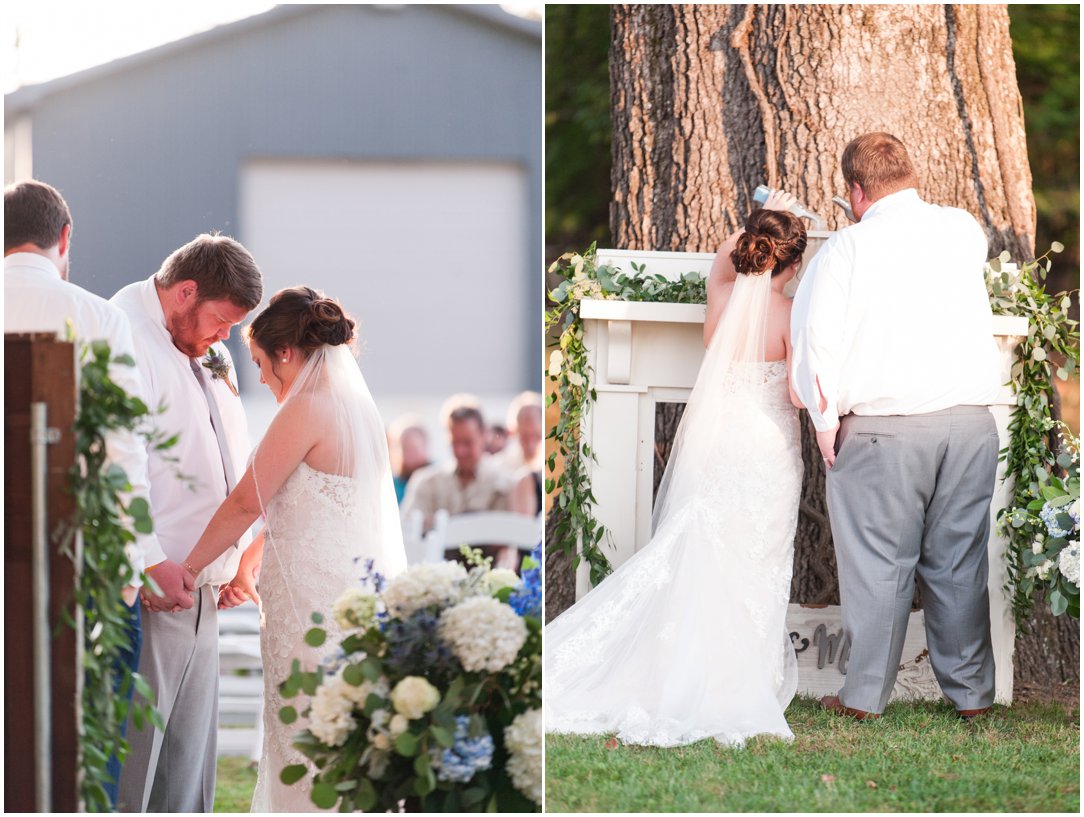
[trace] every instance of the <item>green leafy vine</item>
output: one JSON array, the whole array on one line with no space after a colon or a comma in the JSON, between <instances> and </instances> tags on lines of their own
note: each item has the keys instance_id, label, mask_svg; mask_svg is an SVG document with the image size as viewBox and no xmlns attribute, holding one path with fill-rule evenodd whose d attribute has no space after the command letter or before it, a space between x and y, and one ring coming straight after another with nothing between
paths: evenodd
<instances>
[{"instance_id":1,"label":"green leafy vine","mask_svg":"<svg viewBox=\"0 0 1084 817\"><path fill-rule=\"evenodd\" d=\"M580 305L584 298L636 301L659 301L702 304L706 302L706 280L700 273L690 272L673 281L661 275L647 275L644 266L633 263L631 277L612 265L598 266L595 243L584 254L566 253L551 265L550 272L558 273L564 278L549 295L553 305L546 313L546 328L560 333L549 359L548 378L556 384L556 391L547 397L547 405L558 403L559 419L547 436L556 442L556 450L547 458L546 492L560 491L556 499L558 511L550 550L559 550L572 557L574 568L582 558L588 562L591 584L599 584L613 569L601 546L608 533L593 515L594 497L587 468L588 461L597 462L594 452L580 438L581 423L598 395L590 383L592 372L583 340ZM558 455L563 460L563 472L554 479Z\"/></svg>"},{"instance_id":2,"label":"green leafy vine","mask_svg":"<svg viewBox=\"0 0 1084 817\"><path fill-rule=\"evenodd\" d=\"M143 401L128 394L110 378L109 364L133 366L135 362L127 355L112 358L108 343L98 341L80 347L79 403L75 424L76 463L70 473L70 486L76 500L76 517L59 530L61 551L71 557L75 534L82 533L83 557L78 572L75 601L84 612L84 637L80 798L87 811L111 811L104 786L112 781L107 771L108 758L115 753L122 763L129 747L120 730L128 715L127 692L133 688L148 702L154 698L144 678L125 667L118 678L119 657L129 642L129 614L121 593L135 578L124 548L136 539L133 532L150 533L153 529L148 503L143 498L124 499L131 488L127 474L119 465L107 463L106 436L119 430L143 435L158 449L169 448L176 440L162 440L141 429L149 413ZM143 704L132 700L134 724L140 729L145 719L164 730L161 718L151 704Z\"/></svg>"},{"instance_id":3,"label":"green leafy vine","mask_svg":"<svg viewBox=\"0 0 1084 817\"><path fill-rule=\"evenodd\" d=\"M1055 377L1066 381L1079 366L1080 355L1078 323L1070 318L1071 293L1047 294L1044 283L1051 266L1050 253L1062 252L1063 246L1055 242L1047 253L1017 269L1006 252L989 262L985 277L994 313L1028 318L1028 333L1017 349L1010 376L1018 400L1009 425L1010 442L1000 455L1006 464L1006 477L1015 480L1011 503L998 513L998 526L1009 542L1007 557L1013 612L1018 626L1024 626L1036 596L1042 591L1055 616L1066 612L1079 619L1079 443L1054 416Z\"/></svg>"}]
</instances>

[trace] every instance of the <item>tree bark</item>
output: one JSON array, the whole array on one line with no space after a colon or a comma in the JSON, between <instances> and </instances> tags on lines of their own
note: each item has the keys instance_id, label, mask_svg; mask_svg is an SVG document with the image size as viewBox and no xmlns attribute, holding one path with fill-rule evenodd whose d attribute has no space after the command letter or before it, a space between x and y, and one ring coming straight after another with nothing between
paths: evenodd
<instances>
[{"instance_id":1,"label":"tree bark","mask_svg":"<svg viewBox=\"0 0 1084 817\"><path fill-rule=\"evenodd\" d=\"M829 230L847 224L830 198L846 192L838 159L853 137L872 130L892 132L907 145L919 178L919 192L926 200L969 210L986 230L992 256L1006 249L1018 260L1034 257L1035 214L1021 105L1005 5L704 5L614 5L610 62L613 144L611 230L618 248L710 252L745 221L756 185L785 188L826 219ZM810 424L803 411L803 456L807 474L802 494L792 600L838 604L836 568L825 502L823 469ZM1064 622L1042 622L1019 641L1018 678L1051 673L1078 675L1079 638L1063 637ZM681 411L668 409L657 416L656 441L662 460L668 451Z\"/></svg>"},{"instance_id":2,"label":"tree bark","mask_svg":"<svg viewBox=\"0 0 1084 817\"><path fill-rule=\"evenodd\" d=\"M866 131L886 130L900 137L911 151L925 199L970 210L987 230L993 255L1007 248L1017 257L1032 257L1035 216L1022 115L1005 6L779 4L775 5L616 5L612 11L611 88L614 129L611 228L620 248L712 252L751 210L753 189L759 184L787 188L837 228L845 224L830 198L845 191L838 159L848 140Z\"/></svg>"}]
</instances>

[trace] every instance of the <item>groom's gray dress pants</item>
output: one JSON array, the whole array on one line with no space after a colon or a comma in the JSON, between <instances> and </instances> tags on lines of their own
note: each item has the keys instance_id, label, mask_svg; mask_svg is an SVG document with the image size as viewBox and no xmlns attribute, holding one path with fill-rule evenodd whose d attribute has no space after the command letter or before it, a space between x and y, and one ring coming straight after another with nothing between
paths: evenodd
<instances>
[{"instance_id":1,"label":"groom's gray dress pants","mask_svg":"<svg viewBox=\"0 0 1084 817\"><path fill-rule=\"evenodd\" d=\"M216 769L219 662L218 658L217 587L205 586L193 592L193 608L176 613L147 613L144 617L144 639L139 670L157 696L157 708L166 726L164 733L148 723L139 731L129 719L128 730L129 752L120 776L119 812L212 812Z\"/></svg>"},{"instance_id":2,"label":"groom's gray dress pants","mask_svg":"<svg viewBox=\"0 0 1084 817\"><path fill-rule=\"evenodd\" d=\"M922 592L927 641L932 667L943 692L958 710L989 707L994 697L994 664L990 633L987 545L991 499L994 488L999 444L994 420L986 406L959 406L930 414L880 417L849 415L841 419L836 463L827 473L827 500L837 558L844 632L851 637L850 659L840 699L846 707L876 713L883 712L895 683L912 601L916 571Z\"/></svg>"}]
</instances>

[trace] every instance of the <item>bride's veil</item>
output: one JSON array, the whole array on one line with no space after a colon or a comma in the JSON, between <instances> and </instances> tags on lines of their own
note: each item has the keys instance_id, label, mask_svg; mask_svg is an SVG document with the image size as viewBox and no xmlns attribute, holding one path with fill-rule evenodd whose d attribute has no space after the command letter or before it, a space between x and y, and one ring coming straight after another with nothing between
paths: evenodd
<instances>
[{"instance_id":1,"label":"bride's veil","mask_svg":"<svg viewBox=\"0 0 1084 817\"><path fill-rule=\"evenodd\" d=\"M353 490L350 494L350 530L359 554L374 561L374 569L387 578L405 570L406 564L401 525L395 495L385 428L357 361L348 345L323 345L312 352L292 384L283 405L293 401L306 401L320 407L319 416L325 439L333 441L338 453L333 473L352 478ZM262 494L259 486L257 465L260 452L258 445L253 455L253 476L261 512L266 517L269 497ZM265 528L265 547L275 553L274 529ZM362 574L363 566L359 565L358 576Z\"/></svg>"},{"instance_id":2,"label":"bride's veil","mask_svg":"<svg viewBox=\"0 0 1084 817\"><path fill-rule=\"evenodd\" d=\"M652 528L656 532L666 519L681 510L694 496L705 472L709 452L717 451L716 441L721 433L741 433L740 424L749 411L758 409L764 395L763 367L756 365L764 362L765 336L771 292L771 271L758 274L738 274L730 297L710 341L675 437L653 509Z\"/></svg>"}]
</instances>

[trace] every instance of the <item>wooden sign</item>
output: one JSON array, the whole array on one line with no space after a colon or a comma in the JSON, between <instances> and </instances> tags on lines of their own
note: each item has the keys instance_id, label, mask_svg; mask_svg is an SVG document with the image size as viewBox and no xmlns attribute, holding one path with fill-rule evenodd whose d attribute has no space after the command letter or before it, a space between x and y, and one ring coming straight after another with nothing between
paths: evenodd
<instances>
[{"instance_id":1,"label":"wooden sign","mask_svg":"<svg viewBox=\"0 0 1084 817\"><path fill-rule=\"evenodd\" d=\"M788 608L787 625L798 662L799 672L798 694L817 698L836 694L843 685L850 656L850 639L843 634L840 606L792 605ZM940 700L943 695L930 665L925 638L923 611L913 611L910 616L897 678L890 700Z\"/></svg>"}]
</instances>

